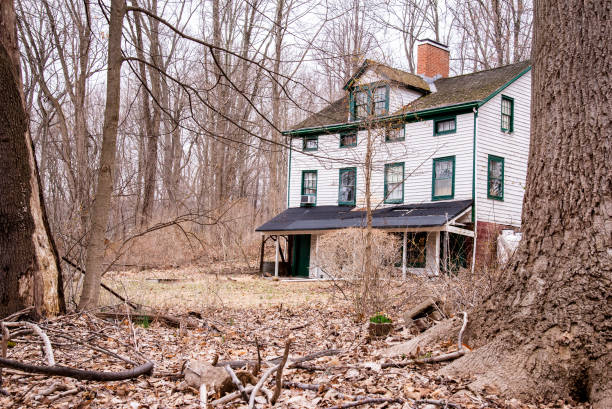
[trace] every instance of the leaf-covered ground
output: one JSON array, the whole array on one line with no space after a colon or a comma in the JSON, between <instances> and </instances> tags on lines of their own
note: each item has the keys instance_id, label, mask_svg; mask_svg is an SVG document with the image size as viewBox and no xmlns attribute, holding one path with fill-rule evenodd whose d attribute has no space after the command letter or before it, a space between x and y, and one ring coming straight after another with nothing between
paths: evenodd
<instances>
[{"instance_id":1,"label":"leaf-covered ground","mask_svg":"<svg viewBox=\"0 0 612 409\"><path fill-rule=\"evenodd\" d=\"M9 395L0 395L0 407L115 408L200 408L199 393L177 376L186 360L212 361L217 353L220 360L252 360L256 358L255 337L259 343L264 361L281 356L287 338L293 337L289 356L294 358L329 349L341 349L343 353L303 363L311 369L286 369L283 376L284 381L321 385L320 392L294 388L283 389L276 407L291 408L326 408L346 403L357 397L400 398L403 403L386 403L360 407L424 408L426 404L416 402L421 399L446 400L465 408L570 407L563 402L543 402L538 405L525 405L515 399L508 400L498 397L499 392L491 388L486 395L476 395L466 389L467 379L454 380L437 376L436 370L441 364L416 366L381 368L380 350L410 339L413 335L401 325L400 310L388 312L396 321L394 331L387 339L374 340L368 339L366 324L354 321L350 306L334 293L329 284L275 281L247 276L205 276L183 271L159 272L125 273L114 275L108 282L137 301L158 309L162 313L188 318L188 312L201 327L190 329L172 328L161 322L107 321L89 314L74 314L40 323L53 342L58 365L109 371L116 371L126 368L125 363L73 341L79 340L137 360L138 352L155 362L155 374L121 382L95 382L26 374L4 368L2 387ZM36 364L44 364L40 346L33 335L23 335L10 345L8 358ZM454 339L420 352L425 356L435 355L456 349ZM156 282L146 278L180 278L175 282ZM247 407L237 399L224 407ZM273 390L274 380L270 379L266 386ZM258 408L270 406L259 403Z\"/></svg>"}]
</instances>

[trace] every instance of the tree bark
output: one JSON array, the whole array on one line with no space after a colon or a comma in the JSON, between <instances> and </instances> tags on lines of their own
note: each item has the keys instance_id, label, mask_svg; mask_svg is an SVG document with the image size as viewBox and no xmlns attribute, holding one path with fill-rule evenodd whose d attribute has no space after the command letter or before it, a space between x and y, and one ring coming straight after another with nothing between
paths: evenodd
<instances>
[{"instance_id":1,"label":"tree bark","mask_svg":"<svg viewBox=\"0 0 612 409\"><path fill-rule=\"evenodd\" d=\"M122 63L121 46L123 20L126 10L125 0L111 0L108 48L108 61L106 97L104 118L102 147L99 166L97 187L91 217L91 232L87 247L86 264L86 274L78 307L81 310L94 308L98 305L105 247L104 240L110 212L111 198L113 187L118 122L119 118L121 67Z\"/></svg>"},{"instance_id":2,"label":"tree bark","mask_svg":"<svg viewBox=\"0 0 612 409\"><path fill-rule=\"evenodd\" d=\"M64 308L60 268L55 247L46 218L32 142L28 129L28 119L24 108L25 104L21 78L14 6L12 1L1 1L0 6L0 98L0 191L0 303L0 318L28 306L35 306L34 314L38 316L55 314Z\"/></svg>"},{"instance_id":3,"label":"tree bark","mask_svg":"<svg viewBox=\"0 0 612 409\"><path fill-rule=\"evenodd\" d=\"M497 384L502 391L525 398L553 400L558 398L592 402L595 408L612 408L612 351L610 347L612 328L610 297L612 262L612 190L610 92L611 52L610 48L612 4L608 1L540 0L535 3L535 33L533 53L531 132L531 145L523 212L524 236L513 264L506 271L499 289L472 313L470 345L479 348L445 368L446 373L470 373L478 375L474 386Z\"/></svg>"}]
</instances>

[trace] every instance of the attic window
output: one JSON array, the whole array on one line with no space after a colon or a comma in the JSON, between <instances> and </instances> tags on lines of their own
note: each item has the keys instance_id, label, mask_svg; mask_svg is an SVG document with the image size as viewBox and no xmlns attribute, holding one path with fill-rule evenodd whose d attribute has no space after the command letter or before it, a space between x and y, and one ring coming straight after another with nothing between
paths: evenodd
<instances>
[{"instance_id":1,"label":"attic window","mask_svg":"<svg viewBox=\"0 0 612 409\"><path fill-rule=\"evenodd\" d=\"M511 98L506 96L502 96L501 101L501 130L505 132L512 132L513 128L514 100Z\"/></svg>"},{"instance_id":2,"label":"attic window","mask_svg":"<svg viewBox=\"0 0 612 409\"><path fill-rule=\"evenodd\" d=\"M318 136L308 136L310 137L305 137L303 141L303 150L306 151L314 151L318 149Z\"/></svg>"},{"instance_id":3,"label":"attic window","mask_svg":"<svg viewBox=\"0 0 612 409\"><path fill-rule=\"evenodd\" d=\"M441 135L448 134L456 132L456 117L454 116L452 117L438 118L434 120L434 135Z\"/></svg>"},{"instance_id":4,"label":"attic window","mask_svg":"<svg viewBox=\"0 0 612 409\"><path fill-rule=\"evenodd\" d=\"M353 147L357 145L357 132L348 132L350 133L346 133L340 134L340 147Z\"/></svg>"},{"instance_id":5,"label":"attic window","mask_svg":"<svg viewBox=\"0 0 612 409\"><path fill-rule=\"evenodd\" d=\"M395 124L388 126L385 130L385 141L388 142L405 141L405 127L403 123Z\"/></svg>"},{"instance_id":6,"label":"attic window","mask_svg":"<svg viewBox=\"0 0 612 409\"><path fill-rule=\"evenodd\" d=\"M351 116L352 120L359 120L364 119L370 116L378 116L386 114L388 111L388 105L389 87L386 85L368 85L354 88L351 92Z\"/></svg>"}]
</instances>

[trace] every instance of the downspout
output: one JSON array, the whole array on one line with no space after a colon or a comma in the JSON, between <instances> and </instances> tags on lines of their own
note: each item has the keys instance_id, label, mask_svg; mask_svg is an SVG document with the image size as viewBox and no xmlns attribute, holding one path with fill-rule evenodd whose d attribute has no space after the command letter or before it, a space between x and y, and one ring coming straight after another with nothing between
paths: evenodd
<instances>
[{"instance_id":1,"label":"downspout","mask_svg":"<svg viewBox=\"0 0 612 409\"><path fill-rule=\"evenodd\" d=\"M289 140L289 161L288 166L287 187L287 208L291 207L290 206L290 188L291 170L292 150L292 143L293 139L290 135Z\"/></svg>"},{"instance_id":2,"label":"downspout","mask_svg":"<svg viewBox=\"0 0 612 409\"><path fill-rule=\"evenodd\" d=\"M477 169L476 165L477 153L477 123L478 111L475 106L473 109L474 116L473 127L473 164L472 187L472 220L474 227L473 249L472 254L471 273L474 274L476 256L477 246L477 222L476 212L477 200L476 190L477 180Z\"/></svg>"}]
</instances>

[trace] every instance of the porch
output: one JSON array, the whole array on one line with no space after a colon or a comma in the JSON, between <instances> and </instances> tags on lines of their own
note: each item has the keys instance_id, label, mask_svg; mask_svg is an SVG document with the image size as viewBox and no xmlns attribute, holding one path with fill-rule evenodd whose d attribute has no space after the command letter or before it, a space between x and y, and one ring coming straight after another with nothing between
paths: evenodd
<instances>
[{"instance_id":1,"label":"porch","mask_svg":"<svg viewBox=\"0 0 612 409\"><path fill-rule=\"evenodd\" d=\"M404 279L408 273L435 275L447 271L451 271L473 265L474 234L471 216L472 200L463 200L403 205L372 210L372 224L375 228L399 235L402 243L399 249L397 267ZM270 239L274 243L275 253L273 272L275 276L283 275L316 278L325 278L325 274L317 264L319 237L324 234L346 228L366 228L366 210L343 206L318 206L310 207L289 208L255 230L263 233L260 257L260 272L263 272L264 260L264 247Z\"/></svg>"}]
</instances>

